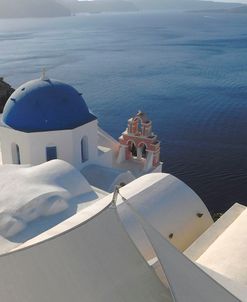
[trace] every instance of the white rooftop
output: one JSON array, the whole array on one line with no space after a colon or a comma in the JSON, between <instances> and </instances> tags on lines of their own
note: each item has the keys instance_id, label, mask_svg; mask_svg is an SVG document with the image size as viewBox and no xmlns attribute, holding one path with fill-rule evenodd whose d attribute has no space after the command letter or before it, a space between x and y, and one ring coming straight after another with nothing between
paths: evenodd
<instances>
[{"instance_id":1,"label":"white rooftop","mask_svg":"<svg viewBox=\"0 0 247 302\"><path fill-rule=\"evenodd\" d=\"M19 245L60 223L106 195L106 193L89 185L85 178L73 167L64 161L54 160L41 165L32 167L15 165L6 165L0 166L0 188L1 192L0 199L0 253L6 252L14 247Z\"/></svg>"},{"instance_id":2,"label":"white rooftop","mask_svg":"<svg viewBox=\"0 0 247 302\"><path fill-rule=\"evenodd\" d=\"M206 272L226 288L237 296L243 301L247 301L247 263L246 259L247 247L247 208L236 203L232 208L227 211L224 215L201 236L185 251L185 255L191 259Z\"/></svg>"}]
</instances>

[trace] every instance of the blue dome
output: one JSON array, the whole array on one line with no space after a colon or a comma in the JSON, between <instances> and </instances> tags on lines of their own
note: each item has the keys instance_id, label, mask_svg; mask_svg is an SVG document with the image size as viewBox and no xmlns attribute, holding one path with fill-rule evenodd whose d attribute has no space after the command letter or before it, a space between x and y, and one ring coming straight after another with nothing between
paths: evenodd
<instances>
[{"instance_id":1,"label":"blue dome","mask_svg":"<svg viewBox=\"0 0 247 302\"><path fill-rule=\"evenodd\" d=\"M14 129L25 132L35 132L50 131L72 129L78 127L96 119L96 118L89 110L82 96L72 87L56 80L44 79L46 80L38 79L26 83L21 86L11 95L6 104L2 116L2 122L6 125Z\"/></svg>"}]
</instances>

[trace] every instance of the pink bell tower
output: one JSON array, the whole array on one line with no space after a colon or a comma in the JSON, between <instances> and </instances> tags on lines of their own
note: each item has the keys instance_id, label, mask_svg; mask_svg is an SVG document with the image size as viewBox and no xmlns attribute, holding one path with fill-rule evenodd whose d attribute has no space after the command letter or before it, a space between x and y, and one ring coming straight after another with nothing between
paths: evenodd
<instances>
[{"instance_id":1,"label":"pink bell tower","mask_svg":"<svg viewBox=\"0 0 247 302\"><path fill-rule=\"evenodd\" d=\"M120 147L117 161L119 164L128 161L136 162L142 164L143 168L143 172L149 172L153 170L162 165L160 162L160 143L157 138L157 136L152 131L152 122L148 118L146 114L140 111L139 111L136 116L128 120L128 127L125 132L123 132L119 139Z\"/></svg>"}]
</instances>

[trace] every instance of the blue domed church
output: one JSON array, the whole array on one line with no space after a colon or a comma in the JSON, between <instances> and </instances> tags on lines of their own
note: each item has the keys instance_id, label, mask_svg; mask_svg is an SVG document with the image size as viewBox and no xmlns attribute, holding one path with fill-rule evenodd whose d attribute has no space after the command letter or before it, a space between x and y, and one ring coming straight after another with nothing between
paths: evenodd
<instances>
[{"instance_id":1,"label":"blue domed church","mask_svg":"<svg viewBox=\"0 0 247 302\"><path fill-rule=\"evenodd\" d=\"M46 78L44 76L40 79L33 80L22 85L13 93L5 105L1 120L1 125L0 132L1 142L2 160L4 164L28 164L35 165L57 158L64 160L79 168L88 162L98 162L98 130L97 119L89 110L81 94L72 87L59 81Z\"/></svg>"},{"instance_id":2,"label":"blue domed church","mask_svg":"<svg viewBox=\"0 0 247 302\"><path fill-rule=\"evenodd\" d=\"M99 127L97 118L89 109L81 94L74 87L56 80L47 78L43 72L42 77L28 82L20 86L9 98L4 108L0 121L1 163L6 164L28 165L35 166L53 160L59 159L67 162L83 173L90 183L107 191L112 191L116 183L122 182L127 183L144 174L152 172L160 172L162 167L155 152L147 143L153 137L157 138L153 133L145 132L146 122L140 118L140 113L130 121L138 122L137 128L132 127L132 133L128 130L130 126L123 133L118 142ZM138 157L135 153L133 142L138 141L137 149ZM122 142L122 136L126 137L125 132L128 133L125 146Z\"/></svg>"}]
</instances>

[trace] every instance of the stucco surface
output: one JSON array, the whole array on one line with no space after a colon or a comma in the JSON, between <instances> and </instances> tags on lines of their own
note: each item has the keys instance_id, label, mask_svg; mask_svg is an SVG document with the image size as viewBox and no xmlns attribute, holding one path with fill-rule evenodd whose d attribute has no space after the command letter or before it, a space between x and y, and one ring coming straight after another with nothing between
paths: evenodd
<instances>
[{"instance_id":1,"label":"stucco surface","mask_svg":"<svg viewBox=\"0 0 247 302\"><path fill-rule=\"evenodd\" d=\"M159 232L158 232L148 224L142 223L144 230L153 246L159 260L162 266L169 283L174 301L179 302L231 302L240 302L240 300L202 270L198 267L185 256L174 248L167 240L163 238Z\"/></svg>"},{"instance_id":2,"label":"stucco surface","mask_svg":"<svg viewBox=\"0 0 247 302\"><path fill-rule=\"evenodd\" d=\"M69 216L76 212L82 201L87 202L98 199L98 195L92 188L83 176L76 169L66 162L59 160L54 160L41 165L32 167L15 165L4 165L0 166L0 188L1 192L0 199L0 235L7 238L12 237L23 231L27 226L27 224L41 217L53 216L65 211L67 211ZM52 227L52 222L44 218L48 227ZM59 220L57 216L53 221L55 225ZM33 232L36 227L33 225Z\"/></svg>"},{"instance_id":3,"label":"stucco surface","mask_svg":"<svg viewBox=\"0 0 247 302\"><path fill-rule=\"evenodd\" d=\"M113 192L115 188L115 186L120 184L122 182L126 184L127 184L134 180L136 178L128 171L123 171L108 167L98 166L100 165L89 165L82 169L81 172L88 181L90 184L103 190L107 192Z\"/></svg>"},{"instance_id":4,"label":"stucco surface","mask_svg":"<svg viewBox=\"0 0 247 302\"><path fill-rule=\"evenodd\" d=\"M189 258L194 261L196 261L219 237L239 216L244 210L245 212L246 207L237 203L236 203L223 215L212 225L195 241L193 243L185 252L184 250L184 254Z\"/></svg>"},{"instance_id":5,"label":"stucco surface","mask_svg":"<svg viewBox=\"0 0 247 302\"><path fill-rule=\"evenodd\" d=\"M127 199L130 204L156 229L175 246L182 251L185 249L207 229L213 222L211 217L206 207L199 197L185 184L173 176L168 174L156 173L152 173L141 177L122 188L120 191L123 197ZM155 257L153 250L142 229L138 224L135 218L119 195L118 200L119 214L125 226L131 237L143 254L146 259L149 260ZM200 219L196 213L202 213L203 215Z\"/></svg>"},{"instance_id":6,"label":"stucco surface","mask_svg":"<svg viewBox=\"0 0 247 302\"><path fill-rule=\"evenodd\" d=\"M122 227L114 208L108 208L92 219L76 228L53 239L23 250L0 257L0 300L7 302L66 302L70 301L77 302L81 301L86 302L171 302L172 300L168 290L162 285L158 278L139 253Z\"/></svg>"},{"instance_id":7,"label":"stucco surface","mask_svg":"<svg viewBox=\"0 0 247 302\"><path fill-rule=\"evenodd\" d=\"M247 251L247 210L244 210L239 216L214 242L197 260L197 263L206 267L211 270L216 272L234 281L247 286L247 263L246 259ZM247 290L246 293L247 296Z\"/></svg>"}]
</instances>

